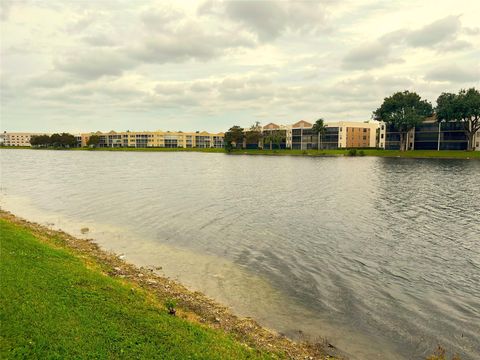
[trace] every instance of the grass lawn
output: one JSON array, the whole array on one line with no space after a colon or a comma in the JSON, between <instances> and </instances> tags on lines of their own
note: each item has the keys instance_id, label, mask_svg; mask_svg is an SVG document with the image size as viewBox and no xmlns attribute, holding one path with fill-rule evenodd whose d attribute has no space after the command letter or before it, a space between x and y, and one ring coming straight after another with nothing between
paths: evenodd
<instances>
[{"instance_id":1,"label":"grass lawn","mask_svg":"<svg viewBox=\"0 0 480 360\"><path fill-rule=\"evenodd\" d=\"M473 151L469 152L465 151L445 150L440 151L432 150L420 150L406 151L402 152L397 150L367 149L357 149L357 156L395 157L410 158L437 158L470 159L480 159L480 151ZM284 156L349 156L348 150L343 149L325 150L294 150L290 149L280 150L274 150L243 149L239 150L234 150L229 154L238 155L261 155ZM68 151L111 151L115 152L119 151L148 152L191 152L214 153L225 153L224 148L74 148L63 150ZM19 149L19 147L4 147L7 149ZM51 150L49 149L34 149L37 150ZM22 149L32 149L23 147ZM359 154L363 150L363 155Z\"/></svg>"},{"instance_id":2,"label":"grass lawn","mask_svg":"<svg viewBox=\"0 0 480 360\"><path fill-rule=\"evenodd\" d=\"M480 151L474 151L470 152L464 151L451 151L421 150L405 151L373 149L357 149L357 157L361 156L360 152L363 151L363 156L390 157L421 158L447 158L480 159ZM284 155L305 156L349 156L349 151L344 149L326 150L295 150L287 149L285 150L234 150L232 154L265 155L276 155L280 156Z\"/></svg>"},{"instance_id":3,"label":"grass lawn","mask_svg":"<svg viewBox=\"0 0 480 360\"><path fill-rule=\"evenodd\" d=\"M146 291L122 279L111 277L103 274L100 266L64 247L55 238L39 239L28 229L0 218L0 291L0 358L66 359L70 358L135 359L265 359L274 357L274 355L252 349L236 341L224 332L169 315L161 302Z\"/></svg>"}]
</instances>

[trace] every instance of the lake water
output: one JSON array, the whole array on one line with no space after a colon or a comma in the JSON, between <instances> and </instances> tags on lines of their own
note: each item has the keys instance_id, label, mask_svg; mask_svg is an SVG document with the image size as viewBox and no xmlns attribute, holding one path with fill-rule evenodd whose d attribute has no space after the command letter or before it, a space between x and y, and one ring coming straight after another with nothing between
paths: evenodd
<instances>
[{"instance_id":1,"label":"lake water","mask_svg":"<svg viewBox=\"0 0 480 360\"><path fill-rule=\"evenodd\" d=\"M427 159L423 160L391 158L328 158L241 156L221 154L1 150L1 207L23 217L80 235L80 228L89 227L89 234L105 248L125 255L128 260L140 265L160 265L163 273L230 306L237 314L254 317L262 324L294 338L326 338L351 358L420 359L433 351L438 343L467 359L480 358L480 161Z\"/></svg>"}]
</instances>

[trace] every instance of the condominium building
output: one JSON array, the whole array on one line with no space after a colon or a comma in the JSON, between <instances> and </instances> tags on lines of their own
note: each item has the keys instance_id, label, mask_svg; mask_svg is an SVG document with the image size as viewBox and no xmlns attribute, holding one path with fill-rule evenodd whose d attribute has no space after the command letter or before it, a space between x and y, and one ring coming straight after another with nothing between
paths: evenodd
<instances>
[{"instance_id":1,"label":"condominium building","mask_svg":"<svg viewBox=\"0 0 480 360\"><path fill-rule=\"evenodd\" d=\"M246 136L243 143L243 148L252 149L258 148L271 149L296 149L300 150L319 149L360 148L373 148L377 147L377 136L380 123L376 121L360 122L348 122L344 121L325 123L325 133L321 135L316 134L313 129L313 124L304 120L301 120L291 125L281 125L270 123L262 127L261 131L263 136L259 139L250 139ZM244 130L246 134L250 130Z\"/></svg>"},{"instance_id":2,"label":"condominium building","mask_svg":"<svg viewBox=\"0 0 480 360\"><path fill-rule=\"evenodd\" d=\"M347 122L345 121L325 123L326 128L324 134L319 136L313 130L313 124L303 120L291 125L292 138L291 148L303 150L314 149L362 148L372 148L377 147L377 133L380 125L377 121L361 122Z\"/></svg>"},{"instance_id":3,"label":"condominium building","mask_svg":"<svg viewBox=\"0 0 480 360\"><path fill-rule=\"evenodd\" d=\"M107 133L97 132L95 133L81 134L81 145L86 147L90 137L96 134L99 138L99 147L131 147L142 148L153 147L176 148L223 148L224 144L224 133L193 132L165 132L161 131L145 132L133 132L129 131L123 132L118 132L112 131Z\"/></svg>"},{"instance_id":4,"label":"condominium building","mask_svg":"<svg viewBox=\"0 0 480 360\"><path fill-rule=\"evenodd\" d=\"M462 122L437 122L435 117L431 117L426 119L423 123L415 127L406 134L406 141L407 149L412 150L466 150L468 147L468 139L465 133ZM393 126L381 122L379 137L379 147L391 150L400 150L400 132ZM480 150L480 133L477 133L474 139L475 150Z\"/></svg>"},{"instance_id":5,"label":"condominium building","mask_svg":"<svg viewBox=\"0 0 480 360\"><path fill-rule=\"evenodd\" d=\"M291 125L279 125L272 123L270 123L262 127L262 138L260 141L260 147L267 149L278 149L276 148L284 149L291 148L292 138L292 131Z\"/></svg>"},{"instance_id":6,"label":"condominium building","mask_svg":"<svg viewBox=\"0 0 480 360\"><path fill-rule=\"evenodd\" d=\"M37 133L15 132L8 132L4 131L0 136L0 145L5 146L31 147L30 141L32 136L45 135L47 134L43 133Z\"/></svg>"}]
</instances>

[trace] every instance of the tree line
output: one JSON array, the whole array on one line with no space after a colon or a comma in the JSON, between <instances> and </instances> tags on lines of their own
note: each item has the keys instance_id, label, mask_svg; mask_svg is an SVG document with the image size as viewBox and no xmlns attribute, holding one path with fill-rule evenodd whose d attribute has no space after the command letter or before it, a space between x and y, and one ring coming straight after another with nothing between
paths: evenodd
<instances>
[{"instance_id":1,"label":"tree line","mask_svg":"<svg viewBox=\"0 0 480 360\"><path fill-rule=\"evenodd\" d=\"M77 147L77 141L74 135L67 133L56 133L51 135L36 135L31 137L30 144L35 147L47 147L64 148Z\"/></svg>"},{"instance_id":2,"label":"tree line","mask_svg":"<svg viewBox=\"0 0 480 360\"><path fill-rule=\"evenodd\" d=\"M57 133L50 135L35 135L31 137L30 144L34 147L47 147L64 148L77 147L78 145L77 140L74 135L67 133ZM88 139L86 143L87 146L94 147L98 146L101 138L97 135L91 135Z\"/></svg>"}]
</instances>

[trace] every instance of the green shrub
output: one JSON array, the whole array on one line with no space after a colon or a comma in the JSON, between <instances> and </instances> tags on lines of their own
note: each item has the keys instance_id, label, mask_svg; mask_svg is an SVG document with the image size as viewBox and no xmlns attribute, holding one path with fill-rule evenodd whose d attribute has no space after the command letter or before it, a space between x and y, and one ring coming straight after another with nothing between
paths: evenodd
<instances>
[{"instance_id":1,"label":"green shrub","mask_svg":"<svg viewBox=\"0 0 480 360\"><path fill-rule=\"evenodd\" d=\"M175 300L170 298L168 299L166 299L164 304L168 311L170 315L174 315L176 314L176 310L175 308L177 304Z\"/></svg>"},{"instance_id":2,"label":"green shrub","mask_svg":"<svg viewBox=\"0 0 480 360\"><path fill-rule=\"evenodd\" d=\"M348 152L348 156L357 156L357 150L355 149L350 149Z\"/></svg>"},{"instance_id":3,"label":"green shrub","mask_svg":"<svg viewBox=\"0 0 480 360\"><path fill-rule=\"evenodd\" d=\"M360 150L358 154L360 156L365 156L365 152L362 150Z\"/></svg>"}]
</instances>

